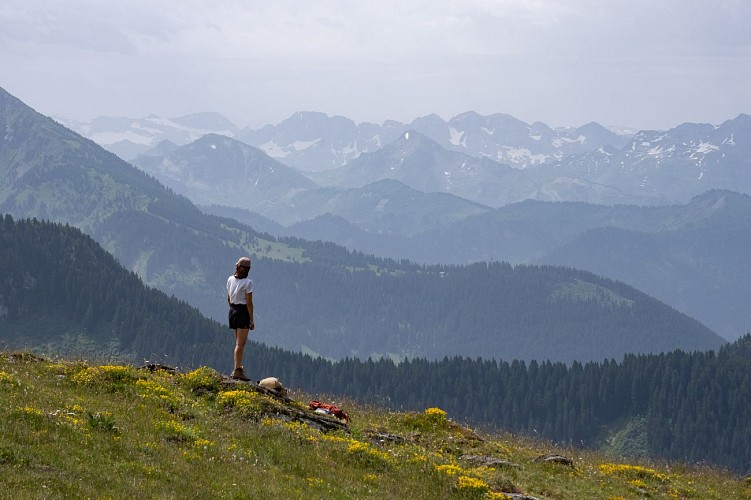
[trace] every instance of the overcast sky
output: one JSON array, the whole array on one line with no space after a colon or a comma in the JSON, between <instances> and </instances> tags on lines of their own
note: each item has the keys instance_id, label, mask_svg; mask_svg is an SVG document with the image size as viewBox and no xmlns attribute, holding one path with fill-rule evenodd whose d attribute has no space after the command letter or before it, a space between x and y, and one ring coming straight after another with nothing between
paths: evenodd
<instances>
[{"instance_id":1,"label":"overcast sky","mask_svg":"<svg viewBox=\"0 0 751 500\"><path fill-rule=\"evenodd\" d=\"M684 122L719 123L751 110L751 8L749 0L462 0L358 1L152 0L105 1L83 0L5 0L0 7L0 86L44 114L86 121L101 115L141 118L151 114L173 117L204 111L218 111L241 127L278 123L300 109L346 116L358 122L408 121L434 112L446 119L470 109L481 114L507 113L527 122L542 121L552 126L579 126L591 121L644 129L667 129Z\"/></svg>"}]
</instances>

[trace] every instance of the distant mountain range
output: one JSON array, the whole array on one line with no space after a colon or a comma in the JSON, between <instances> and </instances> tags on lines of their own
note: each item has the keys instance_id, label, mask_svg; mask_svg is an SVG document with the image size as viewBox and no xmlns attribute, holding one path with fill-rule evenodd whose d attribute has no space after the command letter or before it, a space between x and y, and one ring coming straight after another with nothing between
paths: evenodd
<instances>
[{"instance_id":1,"label":"distant mountain range","mask_svg":"<svg viewBox=\"0 0 751 500\"><path fill-rule=\"evenodd\" d=\"M149 117L140 119L128 118L99 117L89 123L57 118L63 124L127 160L131 160L164 140L183 145L209 133L235 138L260 149L277 160L305 171L321 171L341 167L363 153L377 151L410 130L421 133L446 149L522 168L596 149L606 145L619 148L627 144L630 136L614 132L596 123L575 127L552 128L539 121L529 125L505 113L483 116L473 112L462 113L446 121L436 115L421 117L407 124L388 119L381 125L370 123L357 124L346 117L328 115L318 112L299 112L276 125L267 125L257 130L248 128L240 129L223 116L215 113L202 113L175 118Z\"/></svg>"},{"instance_id":2,"label":"distant mountain range","mask_svg":"<svg viewBox=\"0 0 751 500\"><path fill-rule=\"evenodd\" d=\"M137 165L197 202L231 205L253 210L285 226L323 214L320 210L296 203L293 198L302 191L320 187L359 188L384 179L395 179L418 191L451 194L493 208L528 199L544 201L578 201L608 205L622 204L657 205L688 202L691 198L712 189L725 189L751 194L751 116L740 115L716 127L704 124L685 124L665 132L641 131L631 139L607 134L595 125L582 127L590 139L577 142L576 154L548 154L544 163L525 164L497 162L497 155L483 154L483 147L456 146L441 135L438 117L415 120L422 130L404 130L392 123L377 139L348 157L343 166L309 171L290 155L282 155L237 131L228 134L256 151L245 148L243 153L267 170L264 189L255 189L247 198L231 195L232 203L216 199L207 199L201 189L213 189L184 175L207 175L216 181L246 162L236 153L205 155L200 152L201 142L192 146L163 141L132 160ZM323 134L329 146L326 151L341 151L337 145L354 133L343 118L329 118L322 114L300 113L276 127L266 126L295 145L295 155L314 154L323 136L313 141L310 134ZM493 137L519 138L521 131L488 129L489 121L475 114L466 113L448 123L476 124L480 130L495 130ZM495 122L521 127L518 122L509 119ZM213 115L214 119L204 125L226 123ZM476 144L467 138L478 134L466 132L466 145ZM300 180L303 173L313 181L313 185ZM575 144L558 139L549 139L556 144ZM220 197L223 191L217 185L214 198ZM232 148L243 149L235 143Z\"/></svg>"},{"instance_id":3,"label":"distant mountain range","mask_svg":"<svg viewBox=\"0 0 751 500\"><path fill-rule=\"evenodd\" d=\"M357 125L345 117L329 117L322 113L299 112L275 126L270 125L256 131L245 129L237 138L261 149L291 166L310 171L320 171L340 167L362 154L379 150L410 131L415 131L431 139L447 150L511 165L520 168L562 158L571 154L591 151L603 145L622 147L629 139L594 123L577 128L569 127L553 129L543 123L527 124L509 115L501 114L483 116L473 112L462 113L446 121L436 115L421 117L408 124L389 120L380 125L365 123Z\"/></svg>"},{"instance_id":4,"label":"distant mountain range","mask_svg":"<svg viewBox=\"0 0 751 500\"><path fill-rule=\"evenodd\" d=\"M592 151L544 165L541 170L540 180L564 179L583 180L593 184L614 188L638 201L639 197L653 203L682 202L711 189L728 189L751 195L751 116L743 114L718 126L706 124L684 124L667 131L640 131L624 148L602 147ZM576 201L597 201L592 199L576 199L564 190L548 195L554 199ZM602 202L610 204L619 200L603 198Z\"/></svg>"},{"instance_id":5,"label":"distant mountain range","mask_svg":"<svg viewBox=\"0 0 751 500\"><path fill-rule=\"evenodd\" d=\"M358 188L383 179L395 179L414 189L427 193L447 193L489 206L495 207L533 197L537 188L536 183L527 176L525 171L485 158L480 158L445 149L436 142L419 132L408 131L380 150L363 154L338 169L308 174L321 185L348 188Z\"/></svg>"},{"instance_id":6,"label":"distant mountain range","mask_svg":"<svg viewBox=\"0 0 751 500\"><path fill-rule=\"evenodd\" d=\"M164 184L198 204L222 203L255 211L262 214L273 212L278 218L297 193L314 189L319 186L297 170L270 158L258 149L227 137L214 134L208 134L187 145L178 147L165 142L139 157L135 162L138 166Z\"/></svg>"},{"instance_id":7,"label":"distant mountain range","mask_svg":"<svg viewBox=\"0 0 751 500\"><path fill-rule=\"evenodd\" d=\"M143 164L138 155L146 153L152 160L209 134L227 136L259 149L278 162L308 174L319 186L355 188L386 178L396 179L422 192L447 192L494 208L526 199L549 201L583 201L588 203L649 205L687 202L690 198L711 189L728 189L751 194L751 170L747 161L751 154L751 117L743 114L718 126L686 123L666 131L641 131L632 136L619 135L593 122L578 128L551 128L542 123L527 124L503 113L484 116L469 111L445 121L433 114L405 124L390 120L380 125L366 123L358 124L344 117L300 111L277 125L268 125L258 130L240 129L217 113L204 113L168 119L153 116L143 119L101 117L85 124L60 119L64 124L128 160ZM263 214L286 225L312 217L306 215L268 212ZM269 190L269 197L278 202L277 190Z\"/></svg>"},{"instance_id":8,"label":"distant mountain range","mask_svg":"<svg viewBox=\"0 0 751 500\"><path fill-rule=\"evenodd\" d=\"M179 145L184 145L210 133L233 137L239 134L238 128L229 120L220 114L207 112L172 118L166 118L153 115L145 118L109 117L104 116L96 118L90 122L82 122L61 117L54 117L58 122L83 136L88 138L124 159L129 160L150 149L164 140Z\"/></svg>"},{"instance_id":9,"label":"distant mountain range","mask_svg":"<svg viewBox=\"0 0 751 500\"><path fill-rule=\"evenodd\" d=\"M724 341L697 321L626 285L568 268L521 266L493 263L468 266L423 266L404 261L385 260L347 251L338 246L295 239L276 239L256 232L234 219L205 215L189 201L104 149L28 108L22 102L0 89L0 208L16 218L43 218L80 227L147 283L190 303L211 318L223 319L227 313L222 286L238 255L249 254L254 258L253 275L257 285L258 330L253 336L270 344L331 357L358 356L435 357L459 355L509 359L549 359L565 361L617 358L628 352L660 352L673 349L698 350L716 348ZM201 153L207 155L215 151L207 140ZM108 300L116 309L119 299L115 293ZM253 175L269 173L260 167ZM239 146L233 154L243 157Z\"/></svg>"},{"instance_id":10,"label":"distant mountain range","mask_svg":"<svg viewBox=\"0 0 751 500\"><path fill-rule=\"evenodd\" d=\"M133 160L135 164L198 203L226 205L250 209L284 225L300 222L326 213L337 215L325 207L339 192L331 190L300 196L301 192L325 187L345 189L360 188L383 179L394 179L420 192L449 194L494 208L528 199L547 201L578 201L608 205L620 204L653 205L688 202L691 198L712 189L726 189L751 194L751 116L740 115L718 127L686 124L663 133L641 132L621 150L604 145L593 151L522 169L514 168L489 159L449 150L422 133L407 130L377 151L363 153L339 168L316 172L304 172L290 167L237 140L220 141L213 134L214 147L243 150L243 154L217 151L206 157L201 150L202 144L180 146L164 142ZM242 196L242 182L223 192L223 178L240 167L252 176L253 168L264 168L263 189L250 189ZM366 229L371 220L351 220ZM248 171L247 162L251 156L255 166ZM212 178L215 188L204 182L202 178ZM319 200L323 205L311 205L311 199ZM303 173L316 184L302 180ZM400 201L388 197L383 203ZM384 227L382 232L392 232L393 228ZM206 190L213 190L213 196L207 197Z\"/></svg>"},{"instance_id":11,"label":"distant mountain range","mask_svg":"<svg viewBox=\"0 0 751 500\"><path fill-rule=\"evenodd\" d=\"M421 134L446 150L535 172L530 178L540 189L530 192L516 188L529 199L583 201L608 204L619 203L649 204L684 201L711 188L730 189L747 192L750 183L748 170L750 116L742 115L718 125L685 123L667 131L640 131L634 135L620 135L595 123L577 127L551 128L540 122L528 124L508 115L498 114L483 116L473 112L462 113L446 121L435 115L424 116L406 124L390 120L380 125L369 123L356 124L348 118L313 112L299 112L276 125L269 125L257 130L239 128L218 113L202 113L169 119L153 116L141 119L100 117L87 124L59 118L59 122L130 161L165 140L181 147L209 133L235 138L259 149L280 162L304 171L325 171L342 167L364 154L379 151L411 131ZM743 189L733 185L741 180ZM500 197L497 205L508 201Z\"/></svg>"}]
</instances>

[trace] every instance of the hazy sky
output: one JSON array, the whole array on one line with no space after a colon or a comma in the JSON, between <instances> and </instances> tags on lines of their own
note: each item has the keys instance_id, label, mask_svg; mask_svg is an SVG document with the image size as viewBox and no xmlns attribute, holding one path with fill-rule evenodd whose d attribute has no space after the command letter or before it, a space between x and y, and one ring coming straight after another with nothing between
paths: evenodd
<instances>
[{"instance_id":1,"label":"hazy sky","mask_svg":"<svg viewBox=\"0 0 751 500\"><path fill-rule=\"evenodd\" d=\"M267 123L278 123L300 109L347 116L358 122L409 121L433 112L446 119L469 109L482 114L507 113L527 122L542 121L552 126L578 126L591 121L638 128L666 129L687 121L717 123L751 111L751 5L748 0L464 0L358 1L152 0L105 1L83 0L5 0L0 7L0 86L44 114L87 121L99 115L141 117L151 114L172 117L203 111L219 111L240 126L259 127Z\"/></svg>"}]
</instances>

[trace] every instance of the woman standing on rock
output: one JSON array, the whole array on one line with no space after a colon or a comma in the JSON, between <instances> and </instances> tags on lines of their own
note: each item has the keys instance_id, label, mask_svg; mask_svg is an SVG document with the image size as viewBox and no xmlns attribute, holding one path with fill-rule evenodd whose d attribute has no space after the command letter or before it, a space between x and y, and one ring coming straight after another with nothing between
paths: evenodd
<instances>
[{"instance_id":1,"label":"woman standing on rock","mask_svg":"<svg viewBox=\"0 0 751 500\"><path fill-rule=\"evenodd\" d=\"M247 257L242 257L237 261L235 274L228 277L227 284L227 301L229 305L229 328L234 330L235 334L234 362L233 379L246 381L250 380L245 373L242 361L249 330L254 330L253 302L252 298L253 284L252 280L248 277L251 266L251 260Z\"/></svg>"}]
</instances>

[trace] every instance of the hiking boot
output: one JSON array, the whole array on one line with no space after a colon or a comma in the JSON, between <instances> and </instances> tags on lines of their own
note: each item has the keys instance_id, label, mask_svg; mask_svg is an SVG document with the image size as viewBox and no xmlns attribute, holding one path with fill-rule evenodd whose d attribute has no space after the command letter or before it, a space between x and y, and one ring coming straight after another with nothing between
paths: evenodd
<instances>
[{"instance_id":1,"label":"hiking boot","mask_svg":"<svg viewBox=\"0 0 751 500\"><path fill-rule=\"evenodd\" d=\"M242 366L234 370L231 377L232 379L244 381L250 381L250 380L246 375Z\"/></svg>"}]
</instances>

